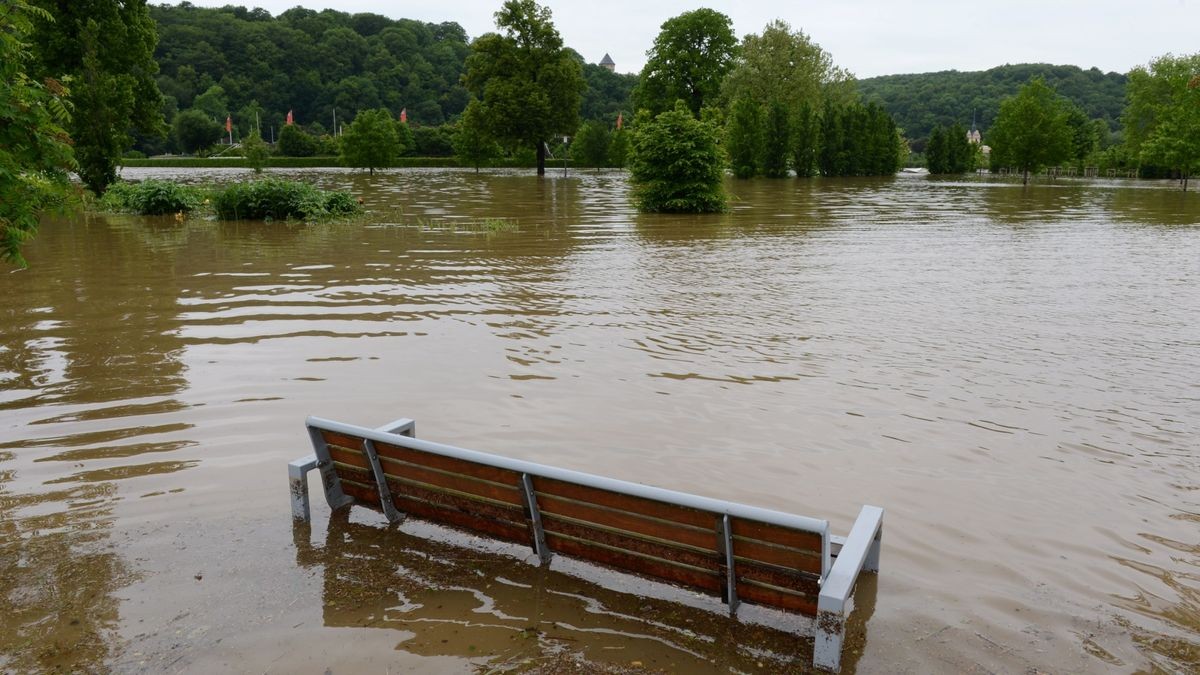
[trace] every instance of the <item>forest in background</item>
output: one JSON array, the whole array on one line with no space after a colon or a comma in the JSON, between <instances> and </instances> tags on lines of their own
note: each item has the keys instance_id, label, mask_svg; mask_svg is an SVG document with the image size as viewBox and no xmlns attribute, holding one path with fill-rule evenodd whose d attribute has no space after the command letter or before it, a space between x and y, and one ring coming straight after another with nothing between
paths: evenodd
<instances>
[{"instance_id":1,"label":"forest in background","mask_svg":"<svg viewBox=\"0 0 1200 675\"><path fill-rule=\"evenodd\" d=\"M150 15L158 25L158 43L154 55L161 69L156 80L164 96L164 117L169 126L177 113L194 107L221 121L231 115L237 139L249 133L257 118L268 138L271 126L280 131L289 110L297 122L316 135L332 131L335 108L339 126L350 123L358 111L385 107L397 115L403 109L413 125L436 126L455 120L467 105L469 96L461 81L471 39L456 22L430 23L366 13L351 14L334 10L320 11L296 7L274 16L265 10L241 7L201 8L185 2L179 5L151 5ZM581 118L613 123L620 112L629 113L627 105L638 75L613 73L577 54L588 86L582 101ZM180 151L173 139L138 138L138 149L148 154Z\"/></svg>"},{"instance_id":2,"label":"forest in background","mask_svg":"<svg viewBox=\"0 0 1200 675\"><path fill-rule=\"evenodd\" d=\"M1004 98L1015 95L1022 85L1039 76L1051 87L1085 113L1089 119L1102 119L1114 137L1100 140L1105 147L1120 142L1121 115L1125 107L1126 74L1104 73L1095 68L1085 70L1073 65L1012 64L975 72L945 71L928 73L888 75L857 80L858 88L865 100L878 102L894 117L915 151L921 151L935 126L949 127L956 122L969 129L974 112L978 127L985 135L993 123Z\"/></svg>"}]
</instances>

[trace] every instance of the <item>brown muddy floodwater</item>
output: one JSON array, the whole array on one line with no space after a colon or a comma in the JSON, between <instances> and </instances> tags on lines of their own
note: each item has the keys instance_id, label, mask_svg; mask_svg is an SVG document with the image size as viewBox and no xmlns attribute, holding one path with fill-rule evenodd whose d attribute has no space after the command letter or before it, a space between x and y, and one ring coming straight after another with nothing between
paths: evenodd
<instances>
[{"instance_id":1,"label":"brown muddy floodwater","mask_svg":"<svg viewBox=\"0 0 1200 675\"><path fill-rule=\"evenodd\" d=\"M366 175L329 171L292 174L360 194L373 214L366 223L321 226L106 216L47 223L27 251L31 269L0 274L0 670L160 672L476 672L619 668L693 672L803 672L812 657L803 622L764 614L759 622L732 624L715 604L563 560L542 571L527 550L489 544L412 521L391 532L380 516L361 509L333 516L318 497L311 527L292 528L284 463L310 451L302 422L308 413L369 426L413 416L424 438L830 520L842 534L864 502L887 508L881 576L861 587L845 663L863 673L1197 672L1200 653L1200 196L1159 184L1096 181L1040 185L899 179L739 182L731 214L697 217L637 215L622 173L537 177L437 170ZM127 171L128 177L245 180L245 172Z\"/></svg>"}]
</instances>

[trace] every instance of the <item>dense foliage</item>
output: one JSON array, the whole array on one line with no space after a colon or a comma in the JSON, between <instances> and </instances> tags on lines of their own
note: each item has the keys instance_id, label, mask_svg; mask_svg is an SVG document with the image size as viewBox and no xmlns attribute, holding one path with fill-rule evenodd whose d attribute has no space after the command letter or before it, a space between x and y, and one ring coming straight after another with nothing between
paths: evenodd
<instances>
[{"instance_id":1,"label":"dense foliage","mask_svg":"<svg viewBox=\"0 0 1200 675\"><path fill-rule=\"evenodd\" d=\"M608 154L611 138L610 133L606 124L594 120L585 122L576 133L571 148L571 157L575 164L583 167L598 168L607 165L609 161Z\"/></svg>"},{"instance_id":2,"label":"dense foliage","mask_svg":"<svg viewBox=\"0 0 1200 675\"><path fill-rule=\"evenodd\" d=\"M462 116L456 133L453 138L453 153L465 166L473 166L477 172L482 165L500 154L500 148L489 132L482 104L478 99L472 98Z\"/></svg>"},{"instance_id":3,"label":"dense foliage","mask_svg":"<svg viewBox=\"0 0 1200 675\"><path fill-rule=\"evenodd\" d=\"M68 129L72 139L80 177L85 185L98 195L116 178L116 166L121 155L132 146L131 128L145 134L162 135L165 131L162 113L162 97L154 78L160 69L153 56L157 38L155 25L144 0L32 0L53 15L36 20L31 42L35 65L31 70L39 78L72 75L72 99L74 110Z\"/></svg>"},{"instance_id":4,"label":"dense foliage","mask_svg":"<svg viewBox=\"0 0 1200 675\"><path fill-rule=\"evenodd\" d=\"M1144 163L1153 164L1178 171L1185 190L1191 171L1200 165L1200 53L1188 56L1166 55L1151 62L1148 66L1134 69L1129 76L1129 104L1123 119L1129 151Z\"/></svg>"},{"instance_id":5,"label":"dense foliage","mask_svg":"<svg viewBox=\"0 0 1200 675\"><path fill-rule=\"evenodd\" d=\"M538 175L545 174L545 142L556 135L574 133L578 126L582 94L586 87L580 63L564 45L553 23L550 10L530 0L507 0L496 14L496 25L503 33L490 33L479 37L472 44L463 82L482 103L489 130L496 139L513 145L520 144L536 149Z\"/></svg>"},{"instance_id":6,"label":"dense foliage","mask_svg":"<svg viewBox=\"0 0 1200 675\"><path fill-rule=\"evenodd\" d=\"M840 106L828 100L822 115L818 157L818 164L821 174L827 176L867 176L892 175L903 165L903 145L894 121L889 114L874 102L864 106L858 102Z\"/></svg>"},{"instance_id":7,"label":"dense foliage","mask_svg":"<svg viewBox=\"0 0 1200 675\"><path fill-rule=\"evenodd\" d=\"M1075 66L1038 64L1018 64L1001 66L980 72L945 71L932 73L891 75L858 80L857 86L865 99L878 101L891 113L907 137L915 141L914 147L921 148L935 125L947 126L955 122L968 125L976 112L979 126L985 133L995 120L1002 99L1015 93L1033 77L1043 77L1046 83L1081 109L1089 119L1102 119L1115 130L1124 106L1126 76L1115 73L1103 73L1095 68L1084 70Z\"/></svg>"},{"instance_id":8,"label":"dense foliage","mask_svg":"<svg viewBox=\"0 0 1200 675\"><path fill-rule=\"evenodd\" d=\"M637 106L655 113L671 110L677 100L684 100L694 116L698 118L704 106L715 103L725 78L731 69L738 44L729 17L712 9L702 8L681 14L664 22L650 51L635 92Z\"/></svg>"},{"instance_id":9,"label":"dense foliage","mask_svg":"<svg viewBox=\"0 0 1200 675\"><path fill-rule=\"evenodd\" d=\"M67 194L67 171L74 167L72 152L64 127L70 123L66 88L57 80L34 81L25 72L29 62L28 41L34 15L48 22L52 19L43 11L20 0L11 0L0 14L0 260L24 266L21 245L36 233L39 215L48 207L61 202Z\"/></svg>"},{"instance_id":10,"label":"dense foliage","mask_svg":"<svg viewBox=\"0 0 1200 675\"><path fill-rule=\"evenodd\" d=\"M257 181L236 183L214 192L211 199L216 216L224 220L253 219L289 219L318 220L357 213L361 208L357 202L348 192L334 191L323 191L305 182L269 178Z\"/></svg>"},{"instance_id":11,"label":"dense foliage","mask_svg":"<svg viewBox=\"0 0 1200 675\"><path fill-rule=\"evenodd\" d=\"M931 174L959 174L974 170L977 147L968 140L966 129L960 124L956 123L947 128L936 125L930 135L925 151L928 169Z\"/></svg>"},{"instance_id":12,"label":"dense foliage","mask_svg":"<svg viewBox=\"0 0 1200 675\"><path fill-rule=\"evenodd\" d=\"M242 136L254 125L254 107L258 107L262 128L281 127L290 109L298 123L307 124L319 120L331 127L335 108L340 121L352 117L357 111L386 107L395 115L404 107L412 121L436 125L465 108L468 96L460 81L469 48L466 32L456 23L427 23L406 19L392 19L376 14L293 8L275 17L264 10L234 6L203 8L186 4L152 6L151 15L158 24L160 39L155 55L162 69L158 79L170 112L197 106L196 100L217 84L225 95L224 109L208 111L216 117L232 114Z\"/></svg>"},{"instance_id":13,"label":"dense foliage","mask_svg":"<svg viewBox=\"0 0 1200 675\"><path fill-rule=\"evenodd\" d=\"M1035 78L1020 89L1016 95L1005 99L1000 106L1000 111L986 138L992 147L992 163L1001 166L1010 166L1020 170L1026 183L1031 172L1062 161L1070 156L1072 135L1067 119L1070 104L1058 95L1040 78Z\"/></svg>"},{"instance_id":14,"label":"dense foliage","mask_svg":"<svg viewBox=\"0 0 1200 675\"><path fill-rule=\"evenodd\" d=\"M344 165L351 167L366 168L372 176L375 169L393 165L401 150L399 138L390 114L386 108L362 111L340 139L342 160Z\"/></svg>"},{"instance_id":15,"label":"dense foliage","mask_svg":"<svg viewBox=\"0 0 1200 675\"><path fill-rule=\"evenodd\" d=\"M200 207L204 202L204 192L198 188L165 180L152 179L139 182L118 181L112 184L102 198L100 203L103 208L110 211L136 213L142 215L158 215L188 213Z\"/></svg>"},{"instance_id":16,"label":"dense foliage","mask_svg":"<svg viewBox=\"0 0 1200 675\"><path fill-rule=\"evenodd\" d=\"M761 164L763 145L763 119L760 105L748 97L742 96L733 101L725 131L725 147L734 176L740 179L750 178L758 174Z\"/></svg>"},{"instance_id":17,"label":"dense foliage","mask_svg":"<svg viewBox=\"0 0 1200 675\"><path fill-rule=\"evenodd\" d=\"M634 201L640 210L650 212L711 212L725 210L726 204L723 182L725 161L718 140L718 130L712 122L696 120L684 101L679 101L674 109L660 114L652 119L647 115L641 116L634 130L631 146L630 173Z\"/></svg>"}]
</instances>

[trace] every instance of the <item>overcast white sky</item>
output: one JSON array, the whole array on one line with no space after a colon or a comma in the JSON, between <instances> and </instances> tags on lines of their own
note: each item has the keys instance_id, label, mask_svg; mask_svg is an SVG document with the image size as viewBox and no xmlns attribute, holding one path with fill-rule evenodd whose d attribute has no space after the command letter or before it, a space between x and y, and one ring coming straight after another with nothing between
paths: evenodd
<instances>
[{"instance_id":1,"label":"overcast white sky","mask_svg":"<svg viewBox=\"0 0 1200 675\"><path fill-rule=\"evenodd\" d=\"M982 70L1007 63L1042 62L1121 72L1168 52L1180 54L1200 52L1200 0L992 0L983 2L864 0L702 2L698 0L591 0L586 2L547 1L566 44L580 52L589 62L598 62L606 51L616 61L618 72L640 72L646 53L664 20L697 7L710 7L731 16L737 36L759 32L768 21L779 18L804 31L833 56L835 62L861 78L887 74L949 70ZM432 22L455 21L473 38L494 29L493 14L503 0L454 0L447 2L376 0L192 0L194 5L215 6L234 4L262 7L276 14L296 5L317 9L330 7L345 12L368 12Z\"/></svg>"}]
</instances>

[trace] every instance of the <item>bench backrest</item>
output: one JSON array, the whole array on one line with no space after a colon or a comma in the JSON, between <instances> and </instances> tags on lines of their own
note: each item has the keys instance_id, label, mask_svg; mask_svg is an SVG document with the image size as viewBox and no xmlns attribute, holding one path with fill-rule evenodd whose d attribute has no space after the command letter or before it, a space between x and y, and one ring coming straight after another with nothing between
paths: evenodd
<instances>
[{"instance_id":1,"label":"bench backrest","mask_svg":"<svg viewBox=\"0 0 1200 675\"><path fill-rule=\"evenodd\" d=\"M828 522L576 472L310 417L308 423L317 457L341 483L341 490L357 502L390 512L391 508L429 520L531 546L546 561L551 553L567 555L719 596L734 610L740 600L816 616L820 581L831 565Z\"/></svg>"}]
</instances>

